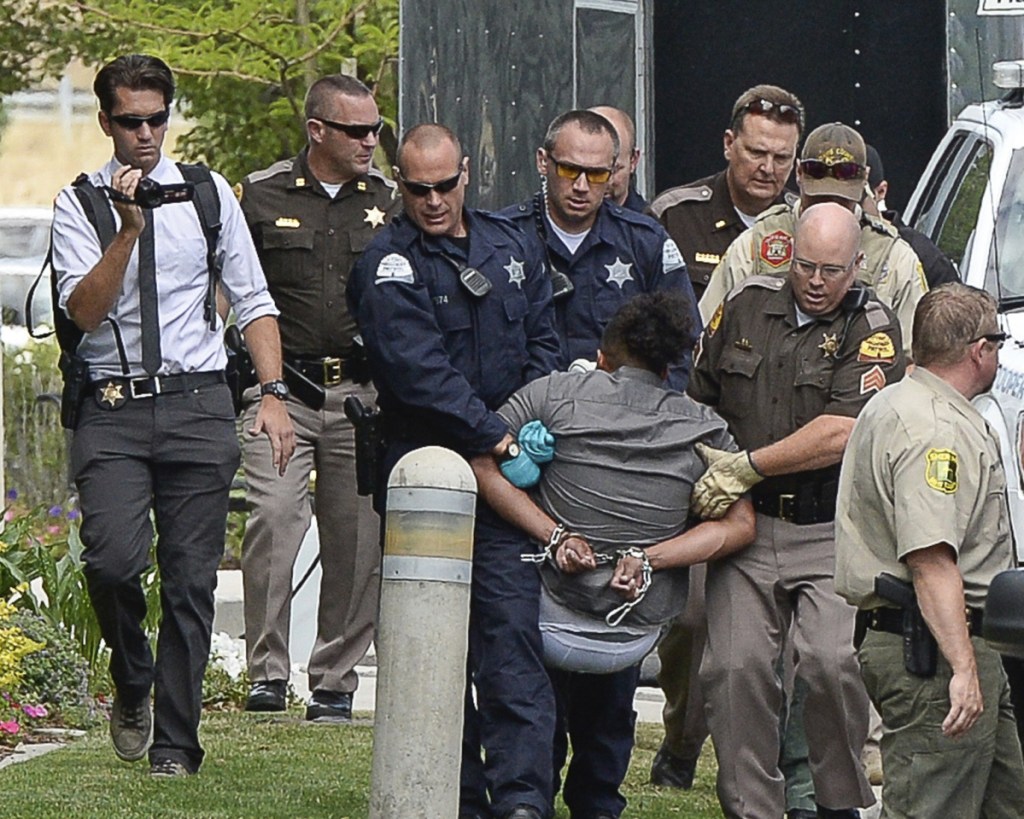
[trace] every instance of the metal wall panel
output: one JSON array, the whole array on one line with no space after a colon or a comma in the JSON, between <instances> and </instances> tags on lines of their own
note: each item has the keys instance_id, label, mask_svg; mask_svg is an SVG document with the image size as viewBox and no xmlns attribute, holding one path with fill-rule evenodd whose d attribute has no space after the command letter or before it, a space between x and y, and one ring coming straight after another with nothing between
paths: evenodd
<instances>
[{"instance_id":1,"label":"metal wall panel","mask_svg":"<svg viewBox=\"0 0 1024 819\"><path fill-rule=\"evenodd\" d=\"M949 83L948 94L948 112L950 118L955 117L968 104L998 98L1003 93L992 84L991 65L997 61L1024 58L1024 16L990 16L978 14L979 0L947 0L947 58Z\"/></svg>"}]
</instances>

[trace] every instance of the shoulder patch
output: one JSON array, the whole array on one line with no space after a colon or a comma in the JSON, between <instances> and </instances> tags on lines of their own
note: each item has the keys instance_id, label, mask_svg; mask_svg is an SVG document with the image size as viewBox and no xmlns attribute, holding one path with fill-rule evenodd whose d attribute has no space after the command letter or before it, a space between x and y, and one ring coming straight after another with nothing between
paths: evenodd
<instances>
[{"instance_id":1,"label":"shoulder patch","mask_svg":"<svg viewBox=\"0 0 1024 819\"><path fill-rule=\"evenodd\" d=\"M657 218L667 209L684 202L707 202L712 200L713 190L709 185L694 185L692 186L682 186L670 189L657 196L650 205L648 209L651 215Z\"/></svg>"},{"instance_id":2,"label":"shoulder patch","mask_svg":"<svg viewBox=\"0 0 1024 819\"><path fill-rule=\"evenodd\" d=\"M863 362L870 361L890 363L896 358L896 349L892 339L887 333L877 332L862 341L859 347L857 360Z\"/></svg>"},{"instance_id":3,"label":"shoulder patch","mask_svg":"<svg viewBox=\"0 0 1024 819\"><path fill-rule=\"evenodd\" d=\"M773 232L763 237L760 244L759 253L761 259L773 268L779 268L790 262L792 258L793 239L790 233L781 229Z\"/></svg>"},{"instance_id":4,"label":"shoulder patch","mask_svg":"<svg viewBox=\"0 0 1024 819\"><path fill-rule=\"evenodd\" d=\"M755 287L774 291L778 291L786 284L786 279L774 276L750 276L742 281L733 288L726 297L726 301L731 301L737 296L745 290L751 287Z\"/></svg>"},{"instance_id":5,"label":"shoulder patch","mask_svg":"<svg viewBox=\"0 0 1024 819\"><path fill-rule=\"evenodd\" d=\"M249 183L254 183L262 181L284 173L290 173L294 165L294 159L290 158L275 163L267 168L250 173L244 180Z\"/></svg>"},{"instance_id":6,"label":"shoulder patch","mask_svg":"<svg viewBox=\"0 0 1024 819\"><path fill-rule=\"evenodd\" d=\"M663 274L667 274L684 266L684 260L675 242L671 238L667 238L663 245L662 260Z\"/></svg>"},{"instance_id":7,"label":"shoulder patch","mask_svg":"<svg viewBox=\"0 0 1024 819\"><path fill-rule=\"evenodd\" d=\"M954 450L933 448L928 450L926 454L925 477L928 486L944 494L955 494L958 488L958 457Z\"/></svg>"},{"instance_id":8,"label":"shoulder patch","mask_svg":"<svg viewBox=\"0 0 1024 819\"><path fill-rule=\"evenodd\" d=\"M377 267L375 285L392 282L398 282L410 284L414 282L414 272L408 259L396 253L392 253L383 257Z\"/></svg>"}]
</instances>

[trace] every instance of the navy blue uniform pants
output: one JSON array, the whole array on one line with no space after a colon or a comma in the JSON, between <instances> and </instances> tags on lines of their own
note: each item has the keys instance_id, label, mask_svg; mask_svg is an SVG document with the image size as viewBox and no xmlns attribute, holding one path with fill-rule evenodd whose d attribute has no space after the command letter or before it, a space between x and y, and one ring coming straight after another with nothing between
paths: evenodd
<instances>
[{"instance_id":1,"label":"navy blue uniform pants","mask_svg":"<svg viewBox=\"0 0 1024 819\"><path fill-rule=\"evenodd\" d=\"M590 674L550 669L550 674L556 695L557 715L553 763L556 783L565 764L570 741L573 753L564 782L563 797L573 819L588 819L601 811L618 817L626 806L626 799L618 790L627 772L633 747L636 714L633 708L633 699L639 680L640 668L640 664L609 674Z\"/></svg>"},{"instance_id":2,"label":"navy blue uniform pants","mask_svg":"<svg viewBox=\"0 0 1024 819\"><path fill-rule=\"evenodd\" d=\"M154 687L154 740L149 759L169 758L197 771L204 756L198 738L203 677L209 654L217 568L223 555L229 488L240 459L230 393L224 384L215 384L198 389L129 401L116 410L101 409L90 395L85 400L73 439L71 461L80 499L86 580L103 638L111 650L111 674L119 696L131 704L143 700ZM161 580L161 618L155 663L142 623L147 611L140 578L149 563L154 521L158 535L156 554Z\"/></svg>"},{"instance_id":3,"label":"navy blue uniform pants","mask_svg":"<svg viewBox=\"0 0 1024 819\"><path fill-rule=\"evenodd\" d=\"M534 550L524 534L499 519L481 500L477 507L473 564L468 673L476 699L467 684L461 780L460 816L502 817L522 803L537 808L543 817L551 814L553 794L549 751L553 741L555 716L554 694L542 660L543 652L538 623L540 582L536 565L521 562L520 553Z\"/></svg>"}]
</instances>

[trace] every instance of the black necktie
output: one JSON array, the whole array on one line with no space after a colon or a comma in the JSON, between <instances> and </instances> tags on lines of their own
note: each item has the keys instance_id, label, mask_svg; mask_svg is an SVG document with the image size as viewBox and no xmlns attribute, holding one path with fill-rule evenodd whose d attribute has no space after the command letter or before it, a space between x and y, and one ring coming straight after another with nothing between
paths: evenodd
<instances>
[{"instance_id":1,"label":"black necktie","mask_svg":"<svg viewBox=\"0 0 1024 819\"><path fill-rule=\"evenodd\" d=\"M144 210L146 222L145 227L139 238L139 260L138 267L140 302L142 357L143 368L150 375L157 373L162 362L155 263L155 250L153 220L152 210Z\"/></svg>"}]
</instances>

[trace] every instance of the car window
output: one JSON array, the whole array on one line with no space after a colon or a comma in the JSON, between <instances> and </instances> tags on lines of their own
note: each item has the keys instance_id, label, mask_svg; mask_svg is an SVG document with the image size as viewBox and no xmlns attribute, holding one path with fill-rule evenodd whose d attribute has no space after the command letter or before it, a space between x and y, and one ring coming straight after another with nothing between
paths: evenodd
<instances>
[{"instance_id":1,"label":"car window","mask_svg":"<svg viewBox=\"0 0 1024 819\"><path fill-rule=\"evenodd\" d=\"M936 242L939 248L961 269L967 247L972 238L988 180L992 157L991 147L986 141L976 140L958 177L958 183L944 215Z\"/></svg>"},{"instance_id":2,"label":"car window","mask_svg":"<svg viewBox=\"0 0 1024 819\"><path fill-rule=\"evenodd\" d=\"M0 223L0 259L40 259L46 255L48 240L49 223L38 220L14 219L2 219Z\"/></svg>"},{"instance_id":3,"label":"car window","mask_svg":"<svg viewBox=\"0 0 1024 819\"><path fill-rule=\"evenodd\" d=\"M1024 148L1013 151L1008 168L1007 175L996 214L996 239L990 251L986 279L986 289L1004 298L1024 295ZM998 291L995 284L998 272Z\"/></svg>"}]
</instances>

